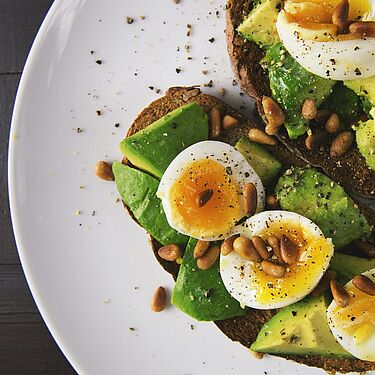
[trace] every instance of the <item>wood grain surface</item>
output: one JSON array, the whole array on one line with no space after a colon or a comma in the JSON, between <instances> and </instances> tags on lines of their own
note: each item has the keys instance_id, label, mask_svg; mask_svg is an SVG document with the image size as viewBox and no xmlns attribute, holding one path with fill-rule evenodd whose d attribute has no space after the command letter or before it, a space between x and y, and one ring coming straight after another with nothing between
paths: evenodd
<instances>
[{"instance_id":1,"label":"wood grain surface","mask_svg":"<svg viewBox=\"0 0 375 375\"><path fill-rule=\"evenodd\" d=\"M28 288L19 260L14 240L9 211L7 185L7 153L10 124L17 87L28 52L41 23L53 1L49 0L0 0L0 375L16 374L29 375L36 374L40 375L49 374L57 375L76 374L57 346L45 325L39 313Z\"/></svg>"}]
</instances>

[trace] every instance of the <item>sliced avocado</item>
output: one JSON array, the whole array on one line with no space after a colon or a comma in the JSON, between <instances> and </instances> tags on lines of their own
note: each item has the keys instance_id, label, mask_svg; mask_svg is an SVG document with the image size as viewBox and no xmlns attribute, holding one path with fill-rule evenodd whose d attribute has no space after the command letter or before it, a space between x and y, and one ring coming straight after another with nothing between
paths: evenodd
<instances>
[{"instance_id":1,"label":"sliced avocado","mask_svg":"<svg viewBox=\"0 0 375 375\"><path fill-rule=\"evenodd\" d=\"M281 6L281 0L261 0L252 10L244 21L240 25L237 29L241 36L250 41L252 41L262 47L268 47L280 41L277 31L276 26L277 17Z\"/></svg>"},{"instance_id":2,"label":"sliced avocado","mask_svg":"<svg viewBox=\"0 0 375 375\"><path fill-rule=\"evenodd\" d=\"M164 116L141 131L123 140L120 145L120 149L133 165L153 175L160 179L164 172L173 159L183 150L191 145L200 141L207 140L208 136L208 117L202 108L197 103L192 102L177 109Z\"/></svg>"},{"instance_id":3,"label":"sliced avocado","mask_svg":"<svg viewBox=\"0 0 375 375\"><path fill-rule=\"evenodd\" d=\"M248 138L243 137L236 143L235 148L244 155L249 164L251 165L259 176L265 186L272 182L277 176L281 168L281 163L262 146L259 144L250 141Z\"/></svg>"},{"instance_id":4,"label":"sliced avocado","mask_svg":"<svg viewBox=\"0 0 375 375\"><path fill-rule=\"evenodd\" d=\"M288 306L279 311L271 320L264 325L259 333L255 342L251 345L250 349L257 352L276 354L306 356L318 355L319 356L349 358L353 358L349 353L345 351L332 334L328 325L326 311L330 300L325 296L321 296L316 298L308 297L301 301Z\"/></svg>"},{"instance_id":5,"label":"sliced avocado","mask_svg":"<svg viewBox=\"0 0 375 375\"><path fill-rule=\"evenodd\" d=\"M309 126L309 121L303 118L301 112L302 106L306 99L311 99L315 101L318 108L324 100L331 94L332 89L336 82L334 81L322 78L311 73L304 69L284 48L281 44L276 44L269 49L263 61L267 64L271 89L273 98L278 101L285 113L285 126L291 139L297 138L305 133Z\"/></svg>"},{"instance_id":6,"label":"sliced avocado","mask_svg":"<svg viewBox=\"0 0 375 375\"><path fill-rule=\"evenodd\" d=\"M354 127L356 134L356 139L359 150L364 157L369 168L375 171L375 120L371 119L366 122L361 122L358 127ZM375 117L375 106L370 112L373 118Z\"/></svg>"},{"instance_id":7,"label":"sliced avocado","mask_svg":"<svg viewBox=\"0 0 375 375\"><path fill-rule=\"evenodd\" d=\"M331 238L336 248L339 248L349 244L353 241L369 235L371 230L366 218L360 211L358 207L353 201L345 192L342 187L323 174L311 168L306 169L296 168L290 168L279 180L275 190L282 209L298 213L308 218L318 225L327 238Z\"/></svg>"},{"instance_id":8,"label":"sliced avocado","mask_svg":"<svg viewBox=\"0 0 375 375\"><path fill-rule=\"evenodd\" d=\"M200 270L197 266L196 261L193 256L193 251L198 240L190 238L185 252L176 283L173 290L171 302L182 311L197 320L202 321L206 321L221 320L233 317L246 315L246 310L242 309L236 300L230 296L223 283L220 275L219 264L219 260L209 270Z\"/></svg>"},{"instance_id":9,"label":"sliced avocado","mask_svg":"<svg viewBox=\"0 0 375 375\"><path fill-rule=\"evenodd\" d=\"M363 79L350 80L344 81L344 85L353 90L356 94L365 98L370 102L373 107L375 107L375 76L371 76L371 77Z\"/></svg>"},{"instance_id":10,"label":"sliced avocado","mask_svg":"<svg viewBox=\"0 0 375 375\"><path fill-rule=\"evenodd\" d=\"M156 193L159 183L156 179L140 171L122 164L118 162L114 162L112 169L114 174L117 187L123 201L130 209L134 216L141 226L163 245L173 243L184 247L189 238L181 234L169 226L160 199L156 197Z\"/></svg>"},{"instance_id":11,"label":"sliced avocado","mask_svg":"<svg viewBox=\"0 0 375 375\"><path fill-rule=\"evenodd\" d=\"M334 270L341 275L345 277L346 282L350 280L357 275L375 268L375 259L361 258L336 252L331 260L330 267Z\"/></svg>"},{"instance_id":12,"label":"sliced avocado","mask_svg":"<svg viewBox=\"0 0 375 375\"><path fill-rule=\"evenodd\" d=\"M359 96L352 90L344 86L342 82L338 82L333 88L332 92L322 104L321 107L323 109L328 109L329 111L338 115L340 120L340 124L342 129L348 126L358 119L363 113L362 107L362 103Z\"/></svg>"}]
</instances>

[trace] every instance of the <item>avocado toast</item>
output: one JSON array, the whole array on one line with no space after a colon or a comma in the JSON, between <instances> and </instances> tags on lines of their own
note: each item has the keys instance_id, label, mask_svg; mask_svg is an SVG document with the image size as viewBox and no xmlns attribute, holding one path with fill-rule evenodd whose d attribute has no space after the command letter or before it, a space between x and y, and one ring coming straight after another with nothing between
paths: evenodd
<instances>
[{"instance_id":1,"label":"avocado toast","mask_svg":"<svg viewBox=\"0 0 375 375\"><path fill-rule=\"evenodd\" d=\"M334 347L330 352L337 354L337 358L322 356L316 343L304 353L295 350L294 342L285 342L282 336L274 337L274 349L264 348L265 342L258 334L266 329L265 323L274 326L270 320L277 310L241 309L234 299L229 296L221 282L217 264L209 270L195 272L196 282L209 284L209 280L215 280L214 287L205 289L204 296L208 299L195 300L200 309L191 309L191 300L184 300L184 294L190 290L183 290L184 281L191 275L193 260L191 255L196 242L176 232L172 228L159 233L154 223L160 223L160 215L151 212L150 208L154 204L160 210L160 203L155 201L154 195L158 184L157 179L134 169L129 160L125 158L122 165L116 162L113 167L119 191L131 216L149 232L151 245L155 256L164 269L172 275L177 282L172 302L184 311L199 320L216 320L215 324L230 338L248 347L255 345L252 350L268 352L312 366L320 367L330 371L350 372L375 369L375 363L355 359L343 351L330 333L327 325L320 330L318 337L327 337ZM152 103L140 113L129 129L127 138L131 137L182 106L197 105L207 113L211 112L213 108L219 108L222 117L228 115L238 120L238 125L232 129L222 131L219 140L234 145L248 133L250 129L256 128L255 124L214 97L202 94L198 88L171 88L164 97ZM291 175L290 165L298 168L291 173L299 173L298 167L305 167L305 163L281 144L264 148L269 151L280 161L275 163L276 174L285 171L287 177ZM159 256L158 252L160 248L170 242L179 243L182 248L187 244L182 267L176 262L167 261ZM305 300L289 306L302 305L295 308L298 312L307 310L315 316L320 316L321 311L325 311L326 297L321 298L307 306ZM226 308L217 308L219 312L205 308L223 301L230 306L230 311ZM166 118L172 130L179 126L179 122ZM258 162L264 157L263 163L269 163L271 159L267 159L267 154L258 154ZM266 184L271 192L275 185L275 177ZM368 222L373 223L374 217L372 211L367 211ZM205 115L196 108L200 121L204 124ZM147 188L137 189L137 185L141 185L144 180ZM151 215L151 220L144 216L147 212ZM299 317L298 327L304 324ZM309 325L311 329L310 333L314 334L314 327ZM365 268L373 264L369 260ZM281 186L278 194L283 195ZM336 259L340 269L340 259ZM292 317L296 316L292 307ZM261 169L256 171L261 175ZM164 228L169 223L163 223ZM291 351L297 354L292 356ZM362 211L366 214L364 206ZM226 319L226 314L231 317ZM347 258L341 262L347 262ZM276 324L276 330L280 327ZM161 152L157 149L156 154Z\"/></svg>"},{"instance_id":2,"label":"avocado toast","mask_svg":"<svg viewBox=\"0 0 375 375\"><path fill-rule=\"evenodd\" d=\"M351 145L354 135L350 132L351 123L361 119L366 123L367 118L362 116L365 111L371 119L368 109L372 107L372 78L365 80L353 80L345 86L333 80L318 77L308 72L291 57L279 40L276 29L276 19L285 2L272 0L255 1L251 0L228 0L227 5L227 21L226 30L228 51L234 73L243 90L257 101L258 112L267 124L263 103L264 96L273 98L285 112L287 129L280 127L277 137L290 151L311 165L322 168L327 175L349 190L372 199L375 193L375 173L368 153L373 154L373 121L371 120L360 127L367 128L367 134L356 132L362 128L355 128L358 146L354 144L341 157L335 157L330 147L342 130ZM328 134L317 121L310 122L310 130L307 130L308 124L300 114L305 99L312 99L318 108L337 113L340 119L340 130L334 134ZM318 144L308 145L306 139L306 130L308 138ZM367 110L362 109L362 101ZM331 59L333 65L338 62ZM316 61L316 65L320 65L320 61ZM324 118L323 125L328 120ZM368 97L364 97L366 91Z\"/></svg>"}]
</instances>

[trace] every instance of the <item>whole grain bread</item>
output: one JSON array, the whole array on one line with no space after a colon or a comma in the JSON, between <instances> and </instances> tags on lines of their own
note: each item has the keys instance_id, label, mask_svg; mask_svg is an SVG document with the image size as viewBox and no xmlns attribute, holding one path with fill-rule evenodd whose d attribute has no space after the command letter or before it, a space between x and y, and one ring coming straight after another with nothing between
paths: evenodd
<instances>
[{"instance_id":1,"label":"whole grain bread","mask_svg":"<svg viewBox=\"0 0 375 375\"><path fill-rule=\"evenodd\" d=\"M237 28L252 10L255 0L228 0L226 8L226 25L227 47L233 71L237 80L244 91L250 96L256 100L259 113L263 117L261 101L263 95L271 96L270 84L267 73L263 69L260 64L260 60L264 57L264 53L254 42L246 41L237 33ZM291 140L284 128L278 133L278 138L289 150L300 158L313 166L322 168L327 175L339 183L348 190L370 198L375 198L375 172L369 168L364 158L360 153L357 147L353 147L339 159L331 158L328 146L316 151L309 151L305 146L305 137L301 137L295 140Z\"/></svg>"},{"instance_id":2,"label":"whole grain bread","mask_svg":"<svg viewBox=\"0 0 375 375\"><path fill-rule=\"evenodd\" d=\"M238 119L239 125L234 129L230 131L224 131L220 139L225 142L234 145L240 137L246 135L251 128L258 127L258 125L248 119L240 113L225 104L216 98L212 96L201 93L200 89L196 87L175 87L169 89L164 97L160 98L153 102L139 114L130 127L128 132L127 137L132 135L143 129L171 111L189 102L194 101L204 108L208 114L213 107L218 107L223 115L230 115ZM244 317L233 318L215 322L219 329L228 337L232 340L240 343L247 347L255 340L260 329L276 312L276 310L261 310L249 309L248 314ZM288 359L311 366L319 367L329 371L339 371L343 373L353 371L361 372L371 370L375 370L375 363L357 360L341 360L332 358L312 357L284 356ZM269 147L269 149L282 163L284 169L289 168L291 165L306 166L306 163L289 151L281 144ZM178 274L179 266L174 262L169 262L162 259L158 256L158 250L162 245L150 235L150 244L154 254L160 265L176 279ZM131 165L127 159L123 159L124 164ZM130 215L134 218L130 210L128 209Z\"/></svg>"}]
</instances>

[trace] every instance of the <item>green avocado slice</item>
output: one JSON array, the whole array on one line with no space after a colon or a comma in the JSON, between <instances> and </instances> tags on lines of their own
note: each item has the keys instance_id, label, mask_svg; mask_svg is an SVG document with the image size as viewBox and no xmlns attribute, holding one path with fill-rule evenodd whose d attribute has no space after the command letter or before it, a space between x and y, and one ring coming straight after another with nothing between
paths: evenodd
<instances>
[{"instance_id":1,"label":"green avocado slice","mask_svg":"<svg viewBox=\"0 0 375 375\"><path fill-rule=\"evenodd\" d=\"M358 207L346 193L342 187L323 174L311 168L304 169L298 168L291 168L285 172L278 182L275 191L281 207L284 210L295 212L308 218L318 225L327 238L331 238L336 248L344 247L353 241L369 235L372 230L366 218L360 211Z\"/></svg>"},{"instance_id":2,"label":"green avocado slice","mask_svg":"<svg viewBox=\"0 0 375 375\"><path fill-rule=\"evenodd\" d=\"M222 320L238 316L246 315L246 310L241 308L238 302L230 296L223 283L220 275L219 264L219 260L209 270L200 270L197 266L196 261L193 256L193 253L197 240L191 237L187 245L176 283L173 290L171 302L182 311L198 321L205 321Z\"/></svg>"},{"instance_id":3,"label":"green avocado slice","mask_svg":"<svg viewBox=\"0 0 375 375\"><path fill-rule=\"evenodd\" d=\"M129 137L124 139L120 145L120 149L133 165L140 169L145 171L160 179L164 172L175 157L183 150L191 145L204 140L208 139L208 117L202 108L197 103L193 102L185 105L169 113L144 129Z\"/></svg>"},{"instance_id":4,"label":"green avocado slice","mask_svg":"<svg viewBox=\"0 0 375 375\"><path fill-rule=\"evenodd\" d=\"M337 341L331 332L327 321L326 312L329 302L328 296L321 296L316 298L308 297L298 302L288 306L279 311L271 320L264 325L259 333L255 342L251 345L250 349L257 352L276 354L306 356L311 356L316 355L330 357L353 358Z\"/></svg>"},{"instance_id":5,"label":"green avocado slice","mask_svg":"<svg viewBox=\"0 0 375 375\"><path fill-rule=\"evenodd\" d=\"M156 193L159 183L156 179L140 171L122 164L118 162L114 162L112 169L114 174L117 187L123 201L129 208L140 225L158 241L163 245L173 243L184 247L189 239L169 226L160 199L156 197Z\"/></svg>"}]
</instances>

